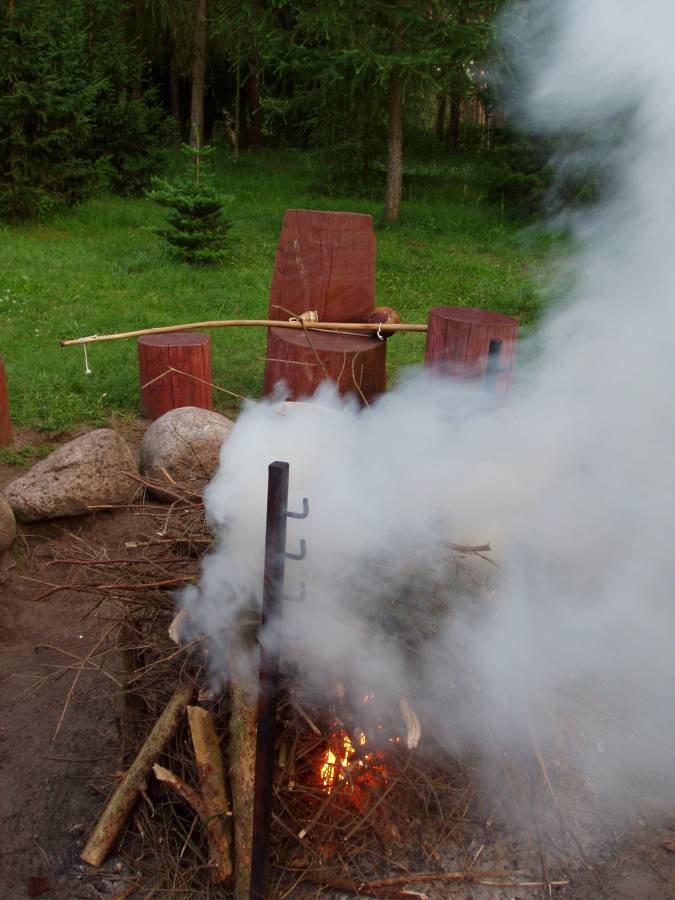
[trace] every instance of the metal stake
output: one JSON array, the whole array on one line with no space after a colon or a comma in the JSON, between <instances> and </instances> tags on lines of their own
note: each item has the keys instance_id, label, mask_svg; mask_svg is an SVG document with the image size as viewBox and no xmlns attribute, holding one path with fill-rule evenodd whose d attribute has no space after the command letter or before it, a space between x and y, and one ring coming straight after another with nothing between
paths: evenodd
<instances>
[{"instance_id":1,"label":"metal stake","mask_svg":"<svg viewBox=\"0 0 675 900\"><path fill-rule=\"evenodd\" d=\"M260 677L258 702L251 880L250 900L266 900L268 864L270 852L270 837L279 674L279 641L278 632L264 630L271 620L278 619L281 613L284 575L289 471L289 463L276 461L269 466L265 559L261 631L264 637L260 645Z\"/></svg>"}]
</instances>

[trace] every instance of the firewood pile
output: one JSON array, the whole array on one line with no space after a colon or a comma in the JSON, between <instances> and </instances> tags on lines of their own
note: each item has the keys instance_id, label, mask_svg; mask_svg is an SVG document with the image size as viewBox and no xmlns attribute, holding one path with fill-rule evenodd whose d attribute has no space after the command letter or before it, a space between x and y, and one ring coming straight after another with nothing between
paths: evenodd
<instances>
[{"instance_id":1,"label":"firewood pile","mask_svg":"<svg viewBox=\"0 0 675 900\"><path fill-rule=\"evenodd\" d=\"M560 768L553 777L536 745L526 762L504 759L485 780L483 750L477 750L471 760L454 758L440 745L432 716L420 721L404 697L398 726L388 721L374 737L354 728L344 713L339 682L332 697L318 696L284 672L280 702L272 808L269 893L270 898L336 896L338 892L377 897L446 897L449 890L471 884L473 897L500 896L499 890L556 888L566 885L570 854L581 851L583 865L590 865L579 837L579 818L573 820L566 810L579 807L583 787ZM255 756L255 707L245 684L232 683L219 690L209 690L207 640L199 637L182 644L178 641L173 592L198 579L200 559L212 544L200 498L173 484L162 486L174 495L170 505L141 501L131 507L138 532L116 547L96 546L74 537L72 550L50 563L63 579L49 591L76 590L99 596L121 666L120 745L123 772L87 841L81 858L98 867L113 850L132 860L139 886L169 896L250 898L251 834ZM504 807L520 808L519 826L507 835L499 820ZM489 548L451 547L453 559L485 554Z\"/></svg>"}]
</instances>

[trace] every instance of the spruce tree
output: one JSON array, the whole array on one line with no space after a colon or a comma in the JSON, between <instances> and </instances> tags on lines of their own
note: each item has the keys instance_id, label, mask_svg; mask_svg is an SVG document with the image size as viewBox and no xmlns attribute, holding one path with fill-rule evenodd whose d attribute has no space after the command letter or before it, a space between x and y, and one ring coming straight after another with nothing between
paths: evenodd
<instances>
[{"instance_id":1,"label":"spruce tree","mask_svg":"<svg viewBox=\"0 0 675 900\"><path fill-rule=\"evenodd\" d=\"M207 167L207 159L213 151L211 147L200 145L197 138L196 146L182 145L182 151L190 157L192 174L181 177L172 182L157 178L155 189L147 194L159 204L170 209L166 227L155 229L156 233L168 242L171 252L180 259L188 263L211 264L220 262L229 254L231 240L228 234L233 224L224 213L233 196L220 194L213 185L212 177Z\"/></svg>"}]
</instances>

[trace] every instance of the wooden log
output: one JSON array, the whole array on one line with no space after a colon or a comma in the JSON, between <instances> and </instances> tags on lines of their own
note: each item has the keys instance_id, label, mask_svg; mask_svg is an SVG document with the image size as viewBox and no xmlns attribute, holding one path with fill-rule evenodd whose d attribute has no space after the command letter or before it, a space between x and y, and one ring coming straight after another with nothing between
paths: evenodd
<instances>
[{"instance_id":1,"label":"wooden log","mask_svg":"<svg viewBox=\"0 0 675 900\"><path fill-rule=\"evenodd\" d=\"M8 446L12 440L12 434L9 404L4 363L4 359L0 355L0 447Z\"/></svg>"},{"instance_id":2,"label":"wooden log","mask_svg":"<svg viewBox=\"0 0 675 900\"><path fill-rule=\"evenodd\" d=\"M429 313L425 358L425 366L439 374L466 380L483 379L498 394L506 394L510 386L515 358L518 323L516 319L502 314L480 309L444 306L431 309Z\"/></svg>"},{"instance_id":3,"label":"wooden log","mask_svg":"<svg viewBox=\"0 0 675 900\"><path fill-rule=\"evenodd\" d=\"M250 900L254 802L254 782L256 747L256 725L257 715L255 690L234 677L230 685L231 708L229 754L234 826L235 859L234 900Z\"/></svg>"},{"instance_id":4,"label":"wooden log","mask_svg":"<svg viewBox=\"0 0 675 900\"><path fill-rule=\"evenodd\" d=\"M268 333L268 340L263 388L264 395L271 394L279 382L285 382L289 399L296 400L312 395L322 381L328 378L335 383L341 395L353 394L362 404L369 403L386 389L386 341L377 339L374 335L335 334L312 331L308 333L271 328Z\"/></svg>"},{"instance_id":5,"label":"wooden log","mask_svg":"<svg viewBox=\"0 0 675 900\"><path fill-rule=\"evenodd\" d=\"M194 406L206 409L213 409L211 358L211 336L203 333L178 332L142 336L138 340L138 347L141 405L142 414L147 418L155 419L172 409L187 406Z\"/></svg>"},{"instance_id":6,"label":"wooden log","mask_svg":"<svg viewBox=\"0 0 675 900\"><path fill-rule=\"evenodd\" d=\"M270 318L282 318L291 314L297 315L308 310L317 310L319 321L332 322L348 321L365 322L373 309L375 294L375 263L376 255L375 236L371 216L357 213L290 209L285 213L275 260L270 297Z\"/></svg>"},{"instance_id":7,"label":"wooden log","mask_svg":"<svg viewBox=\"0 0 675 900\"><path fill-rule=\"evenodd\" d=\"M222 758L218 739L211 715L208 711L200 707L189 706L187 710L201 792L205 815L204 824L210 852L210 861L214 868L212 880L216 883L228 881L231 877L233 872L229 835L229 824L226 819L230 812L226 797Z\"/></svg>"},{"instance_id":8,"label":"wooden log","mask_svg":"<svg viewBox=\"0 0 675 900\"><path fill-rule=\"evenodd\" d=\"M82 852L81 859L92 866L98 867L103 863L120 831L131 813L148 773L177 727L193 694L193 687L189 684L183 684L178 686L123 779L115 790L107 803Z\"/></svg>"}]
</instances>

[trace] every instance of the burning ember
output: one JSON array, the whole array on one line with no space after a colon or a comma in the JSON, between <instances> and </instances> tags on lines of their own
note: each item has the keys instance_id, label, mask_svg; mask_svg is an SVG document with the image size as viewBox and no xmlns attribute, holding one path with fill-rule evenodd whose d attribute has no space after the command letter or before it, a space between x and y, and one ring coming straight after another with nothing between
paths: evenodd
<instances>
[{"instance_id":1,"label":"burning ember","mask_svg":"<svg viewBox=\"0 0 675 900\"><path fill-rule=\"evenodd\" d=\"M381 743L388 741L393 744L401 744L401 738L397 736L386 737L385 725L377 724L378 746L368 739L366 732L357 727L353 730L354 738L342 726L342 722L338 719L328 740L328 745L319 762L319 781L325 793L330 794L340 785L344 784L347 792L357 807L361 808L372 794L382 789L389 780L386 763L386 755ZM421 732L418 719L407 700L401 697L401 710L406 728L406 743L409 749L417 746ZM375 695L371 693L363 696L361 701L365 706L375 699ZM345 698L345 688L338 682L337 689L338 697Z\"/></svg>"},{"instance_id":2,"label":"burning ember","mask_svg":"<svg viewBox=\"0 0 675 900\"><path fill-rule=\"evenodd\" d=\"M390 779L386 763L386 752L382 749L365 749L368 743L366 733L360 732L356 746L345 730L333 732L330 738L328 747L321 758L319 772L319 778L325 793L331 794L341 783L357 808L361 809L367 805L371 799L379 794ZM390 743L400 743L400 737L389 738Z\"/></svg>"},{"instance_id":3,"label":"burning ember","mask_svg":"<svg viewBox=\"0 0 675 900\"><path fill-rule=\"evenodd\" d=\"M345 731L330 736L334 750L329 746L325 752L320 770L321 781L327 793L332 791L336 781L347 781L352 769L352 759L356 752L351 740ZM360 747L366 745L366 735L362 732L359 738ZM364 759L358 759L356 764L363 767Z\"/></svg>"}]
</instances>

